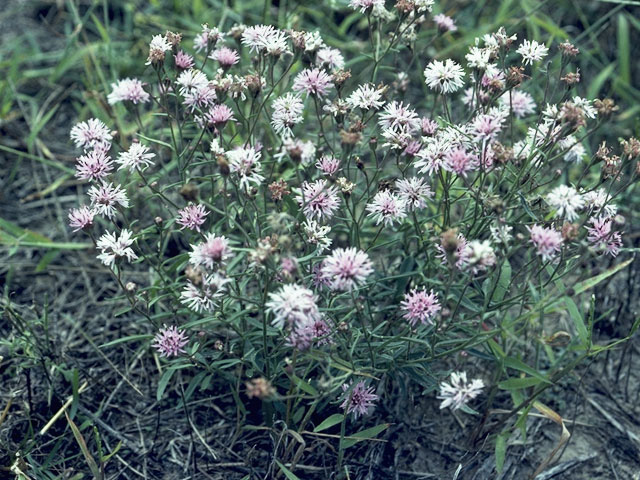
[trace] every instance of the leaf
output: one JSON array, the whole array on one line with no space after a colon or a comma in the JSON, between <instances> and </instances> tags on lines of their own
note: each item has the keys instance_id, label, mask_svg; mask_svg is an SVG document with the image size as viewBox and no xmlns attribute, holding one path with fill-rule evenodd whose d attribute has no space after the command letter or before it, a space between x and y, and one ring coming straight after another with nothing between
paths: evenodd
<instances>
[{"instance_id":1,"label":"leaf","mask_svg":"<svg viewBox=\"0 0 640 480\"><path fill-rule=\"evenodd\" d=\"M290 480L302 480L294 474L288 469L280 462L276 459L275 461L279 467L286 477Z\"/></svg>"},{"instance_id":2,"label":"leaf","mask_svg":"<svg viewBox=\"0 0 640 480\"><path fill-rule=\"evenodd\" d=\"M161 401L164 392L171 378L177 369L172 368L165 371L162 376L158 383L157 390L157 401Z\"/></svg>"},{"instance_id":3,"label":"leaf","mask_svg":"<svg viewBox=\"0 0 640 480\"><path fill-rule=\"evenodd\" d=\"M330 428L335 425L339 424L343 420L344 414L333 414L322 422L316 427L312 430L317 433Z\"/></svg>"},{"instance_id":4,"label":"leaf","mask_svg":"<svg viewBox=\"0 0 640 480\"><path fill-rule=\"evenodd\" d=\"M625 14L621 12L618 16L617 43L617 54L619 65L619 76L628 86L631 82L630 36L629 33L629 24Z\"/></svg>"},{"instance_id":5,"label":"leaf","mask_svg":"<svg viewBox=\"0 0 640 480\"><path fill-rule=\"evenodd\" d=\"M587 329L584 320L575 303L570 297L564 297L565 301L569 314L572 319L578 333L580 339L584 348L588 348L589 337Z\"/></svg>"},{"instance_id":6,"label":"leaf","mask_svg":"<svg viewBox=\"0 0 640 480\"><path fill-rule=\"evenodd\" d=\"M83 437L81 433L76 425L71 419L65 410L65 415L68 422L75 438L90 469L95 479L103 479L98 466L95 460L89 451L86 442Z\"/></svg>"},{"instance_id":7,"label":"leaf","mask_svg":"<svg viewBox=\"0 0 640 480\"><path fill-rule=\"evenodd\" d=\"M524 377L520 378L510 378L506 380L498 383L498 388L502 390L517 390L526 388L537 385L542 382L540 379L533 377Z\"/></svg>"},{"instance_id":8,"label":"leaf","mask_svg":"<svg viewBox=\"0 0 640 480\"><path fill-rule=\"evenodd\" d=\"M380 433L389 427L391 424L386 423L384 424L380 424L374 427L367 429L361 431L352 435L348 438L343 439L343 448L348 448L362 441L374 438Z\"/></svg>"},{"instance_id":9,"label":"leaf","mask_svg":"<svg viewBox=\"0 0 640 480\"><path fill-rule=\"evenodd\" d=\"M497 436L496 440L495 451L496 470L498 474L501 474L504 466L504 462L506 454L506 442L510 435L510 432L506 431L508 432L503 432Z\"/></svg>"},{"instance_id":10,"label":"leaf","mask_svg":"<svg viewBox=\"0 0 640 480\"><path fill-rule=\"evenodd\" d=\"M102 344L99 348L104 348L116 345L122 343L134 341L139 340L145 340L153 338L153 335L145 334L141 334L137 335L133 335L124 337Z\"/></svg>"},{"instance_id":11,"label":"leaf","mask_svg":"<svg viewBox=\"0 0 640 480\"><path fill-rule=\"evenodd\" d=\"M550 384L551 382L543 375L531 367L524 363L520 360L514 357L506 357L504 360L504 364L505 366L528 374L539 379L544 382Z\"/></svg>"},{"instance_id":12,"label":"leaf","mask_svg":"<svg viewBox=\"0 0 640 480\"><path fill-rule=\"evenodd\" d=\"M318 391L312 386L304 380L294 375L292 375L292 377L297 386L302 390L307 393L315 397L319 395Z\"/></svg>"},{"instance_id":13,"label":"leaf","mask_svg":"<svg viewBox=\"0 0 640 480\"><path fill-rule=\"evenodd\" d=\"M611 268L602 273L584 281L577 283L574 287L574 295L577 295L593 287L602 281L628 266L632 261L633 263L634 258L630 258Z\"/></svg>"},{"instance_id":14,"label":"leaf","mask_svg":"<svg viewBox=\"0 0 640 480\"><path fill-rule=\"evenodd\" d=\"M615 63L611 63L606 67L602 70L589 82L589 86L587 92L587 98L592 99L597 98L603 86L606 81L611 75L616 67Z\"/></svg>"}]
</instances>

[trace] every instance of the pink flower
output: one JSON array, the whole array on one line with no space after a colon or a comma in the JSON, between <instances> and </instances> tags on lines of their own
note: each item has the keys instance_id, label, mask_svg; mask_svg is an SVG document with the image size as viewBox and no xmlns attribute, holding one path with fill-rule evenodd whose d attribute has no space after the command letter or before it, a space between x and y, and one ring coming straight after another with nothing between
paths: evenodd
<instances>
[{"instance_id":1,"label":"pink flower","mask_svg":"<svg viewBox=\"0 0 640 480\"><path fill-rule=\"evenodd\" d=\"M459 409L466 405L471 400L475 398L481 393L485 383L480 379L475 379L471 381L467 380L466 372L452 372L449 383L443 381L440 384L440 393L437 398L442 400L440 407L441 410L449 406L453 411Z\"/></svg>"},{"instance_id":2,"label":"pink flower","mask_svg":"<svg viewBox=\"0 0 640 480\"><path fill-rule=\"evenodd\" d=\"M199 204L197 205L191 204L178 211L178 217L176 221L178 224L182 225L181 230L186 228L200 232L200 227L205 221L206 217L209 213L203 205Z\"/></svg>"},{"instance_id":3,"label":"pink flower","mask_svg":"<svg viewBox=\"0 0 640 480\"><path fill-rule=\"evenodd\" d=\"M500 104L507 109L512 109L514 116L518 118L522 118L534 112L535 112L536 106L532 96L526 92L515 89L500 97Z\"/></svg>"},{"instance_id":4,"label":"pink flower","mask_svg":"<svg viewBox=\"0 0 640 480\"><path fill-rule=\"evenodd\" d=\"M329 283L330 289L334 290L349 291L365 283L368 276L373 272L372 263L367 254L353 247L345 249L339 248L334 250L331 255L324 260L321 269L322 275Z\"/></svg>"},{"instance_id":5,"label":"pink flower","mask_svg":"<svg viewBox=\"0 0 640 480\"><path fill-rule=\"evenodd\" d=\"M338 207L340 203L337 189L333 186L327 186L326 180L318 180L312 183L305 181L302 185L301 194L295 198L303 209L305 215L308 219L312 219L316 217L321 218L331 218Z\"/></svg>"},{"instance_id":6,"label":"pink flower","mask_svg":"<svg viewBox=\"0 0 640 480\"><path fill-rule=\"evenodd\" d=\"M438 129L438 123L433 120L423 117L421 120L422 135L430 137L435 135Z\"/></svg>"},{"instance_id":7,"label":"pink flower","mask_svg":"<svg viewBox=\"0 0 640 480\"><path fill-rule=\"evenodd\" d=\"M232 121L236 121L232 110L227 106L223 104L215 105L209 109L209 111L205 113L202 120L207 126L212 127L217 127L224 126L227 122Z\"/></svg>"},{"instance_id":8,"label":"pink flower","mask_svg":"<svg viewBox=\"0 0 640 480\"><path fill-rule=\"evenodd\" d=\"M403 316L413 327L419 321L423 324L432 324L434 316L440 311L441 307L437 295L432 291L428 294L425 289L422 290L414 289L405 295L404 299L401 303L402 310L405 312Z\"/></svg>"},{"instance_id":9,"label":"pink flower","mask_svg":"<svg viewBox=\"0 0 640 480\"><path fill-rule=\"evenodd\" d=\"M154 342L152 346L157 350L160 355L166 357L177 356L181 353L186 353L183 347L185 347L189 340L184 332L180 331L175 326L167 327L165 324L162 329L158 332L154 338Z\"/></svg>"},{"instance_id":10,"label":"pink flower","mask_svg":"<svg viewBox=\"0 0 640 480\"><path fill-rule=\"evenodd\" d=\"M466 177L468 172L472 171L477 169L479 164L477 156L469 153L462 147L458 147L445 153L442 167L446 170L457 174Z\"/></svg>"},{"instance_id":11,"label":"pink flower","mask_svg":"<svg viewBox=\"0 0 640 480\"><path fill-rule=\"evenodd\" d=\"M485 141L489 142L496 139L502 129L503 118L495 115L485 114L480 114L475 117L471 126L471 132L474 136L476 141Z\"/></svg>"},{"instance_id":12,"label":"pink flower","mask_svg":"<svg viewBox=\"0 0 640 480\"><path fill-rule=\"evenodd\" d=\"M551 228L545 228L538 225L534 225L527 228L530 234L531 243L533 243L537 250L537 254L542 257L543 261L551 261L561 249L563 241L561 233Z\"/></svg>"},{"instance_id":13,"label":"pink flower","mask_svg":"<svg viewBox=\"0 0 640 480\"><path fill-rule=\"evenodd\" d=\"M193 251L189 253L189 260L192 265L196 267L201 266L211 269L225 264L228 259L232 257L232 252L229 246L229 241L223 236L217 236L213 233L208 233L205 238L205 241L192 246Z\"/></svg>"},{"instance_id":14,"label":"pink flower","mask_svg":"<svg viewBox=\"0 0 640 480\"><path fill-rule=\"evenodd\" d=\"M323 155L320 159L316 164L317 168L326 175L332 175L336 173L339 169L340 165L340 160L331 155Z\"/></svg>"},{"instance_id":15,"label":"pink flower","mask_svg":"<svg viewBox=\"0 0 640 480\"><path fill-rule=\"evenodd\" d=\"M470 261L471 251L469 247L469 243L463 234L458 234L455 239L457 244L454 251L452 260L455 259L455 267L459 270L464 270ZM436 256L441 259L444 264L448 261L446 251L442 243L435 246L439 253Z\"/></svg>"},{"instance_id":16,"label":"pink flower","mask_svg":"<svg viewBox=\"0 0 640 480\"><path fill-rule=\"evenodd\" d=\"M93 186L89 189L88 194L91 200L91 204L95 213L111 218L116 214L116 206L119 205L124 208L129 208L129 201L125 191L118 185L115 185L111 183L102 183L102 186Z\"/></svg>"},{"instance_id":17,"label":"pink flower","mask_svg":"<svg viewBox=\"0 0 640 480\"><path fill-rule=\"evenodd\" d=\"M323 70L316 68L312 69L305 69L296 76L292 88L295 91L305 91L307 94L316 95L320 97L325 96L330 89L334 87L332 77Z\"/></svg>"},{"instance_id":18,"label":"pink flower","mask_svg":"<svg viewBox=\"0 0 640 480\"><path fill-rule=\"evenodd\" d=\"M222 47L213 51L208 57L212 59L218 61L221 66L226 69L238 63L240 59L238 52L236 50L226 47Z\"/></svg>"},{"instance_id":19,"label":"pink flower","mask_svg":"<svg viewBox=\"0 0 640 480\"><path fill-rule=\"evenodd\" d=\"M379 397L373 393L374 391L373 387L366 387L365 382L360 380L352 389L353 382L351 380L350 384L343 384L342 389L344 393L344 400L340 407L346 410L348 414L353 413L354 420L358 418L358 416L368 414L370 410Z\"/></svg>"},{"instance_id":20,"label":"pink flower","mask_svg":"<svg viewBox=\"0 0 640 480\"><path fill-rule=\"evenodd\" d=\"M188 54L181 50L174 56L174 58L176 67L179 69L185 70L193 68L194 64L194 61L192 56Z\"/></svg>"},{"instance_id":21,"label":"pink flower","mask_svg":"<svg viewBox=\"0 0 640 480\"><path fill-rule=\"evenodd\" d=\"M589 220L592 226L586 226L588 233L587 239L596 250L609 254L614 257L616 257L622 245L621 233L612 230L612 222L610 218L602 217L591 217Z\"/></svg>"},{"instance_id":22,"label":"pink flower","mask_svg":"<svg viewBox=\"0 0 640 480\"><path fill-rule=\"evenodd\" d=\"M457 30L457 26L455 25L454 20L450 17L446 15L442 14L438 14L433 17L434 24L435 23L439 30L443 32L448 32L446 31L452 32Z\"/></svg>"},{"instance_id":23,"label":"pink flower","mask_svg":"<svg viewBox=\"0 0 640 480\"><path fill-rule=\"evenodd\" d=\"M96 148L77 158L76 172L75 177L85 180L103 180L113 169L113 163L111 159L103 149Z\"/></svg>"},{"instance_id":24,"label":"pink flower","mask_svg":"<svg viewBox=\"0 0 640 480\"><path fill-rule=\"evenodd\" d=\"M71 130L70 135L77 148L82 148L86 150L99 146L105 150L109 149L112 136L108 128L103 122L98 119L93 118L85 122L81 122L75 125Z\"/></svg>"},{"instance_id":25,"label":"pink flower","mask_svg":"<svg viewBox=\"0 0 640 480\"><path fill-rule=\"evenodd\" d=\"M397 195L387 190L384 190L377 192L373 199L374 200L365 207L370 212L368 216L372 217L375 221L377 225L383 222L385 226L390 226L396 221L400 221L406 217L405 204L403 200Z\"/></svg>"},{"instance_id":26,"label":"pink flower","mask_svg":"<svg viewBox=\"0 0 640 480\"><path fill-rule=\"evenodd\" d=\"M150 99L150 95L144 90L142 82L137 79L127 78L120 80L116 83L111 83L112 91L107 97L108 103L112 105L122 101L129 101L135 104L148 102Z\"/></svg>"},{"instance_id":27,"label":"pink flower","mask_svg":"<svg viewBox=\"0 0 640 480\"><path fill-rule=\"evenodd\" d=\"M79 208L73 209L70 210L68 215L70 228L71 226L74 232L91 227L93 225L94 213L92 209L85 205Z\"/></svg>"}]
</instances>

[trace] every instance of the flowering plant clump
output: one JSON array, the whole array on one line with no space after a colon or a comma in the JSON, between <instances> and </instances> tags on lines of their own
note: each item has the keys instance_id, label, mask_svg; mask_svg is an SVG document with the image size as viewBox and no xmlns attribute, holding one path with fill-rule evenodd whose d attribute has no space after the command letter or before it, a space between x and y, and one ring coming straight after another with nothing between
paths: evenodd
<instances>
[{"instance_id":1,"label":"flowering plant clump","mask_svg":"<svg viewBox=\"0 0 640 480\"><path fill-rule=\"evenodd\" d=\"M368 58L351 58L323 40L322 33L279 29L271 25L234 25L225 30L204 25L192 41L173 31L152 36L147 59L140 58L139 78L120 78L105 93L106 115L81 121L70 129L78 153L76 177L87 183L87 201L69 213L69 227L89 235L132 307L132 335L152 331L153 347L170 369L209 385L218 384L234 391L240 417L247 414L242 402L251 398L265 401L265 424L278 420L299 431L333 413L342 415L341 439L349 422L360 422L382 405L396 382L411 382L453 410L489 410L489 402L510 401L523 410L566 373L577 356L594 354L589 318L578 295L624 266L624 261L593 280L584 265L624 256L624 219L616 209L616 197L638 178L639 140L622 140L619 152L607 144L593 145L593 133L611 119L615 107L612 101L582 98L573 45L544 43L501 29L477 39L463 58L428 57L423 45L457 33L456 20L442 14L431 16L434 1L399 1L390 9L387 1L350 1L350 7L361 14L372 52ZM569 330L571 346L548 343L556 332ZM133 271L138 285L124 287Z\"/></svg>"}]
</instances>

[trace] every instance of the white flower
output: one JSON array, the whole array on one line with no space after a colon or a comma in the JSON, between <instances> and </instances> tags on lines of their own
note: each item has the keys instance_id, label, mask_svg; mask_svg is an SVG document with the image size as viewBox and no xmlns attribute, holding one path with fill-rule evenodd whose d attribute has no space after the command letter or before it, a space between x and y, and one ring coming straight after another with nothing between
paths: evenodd
<instances>
[{"instance_id":1,"label":"white flower","mask_svg":"<svg viewBox=\"0 0 640 480\"><path fill-rule=\"evenodd\" d=\"M201 285L196 285L190 281L187 281L187 284L181 293L181 302L189 308L198 313L209 313L213 312L218 299L223 296L226 289L225 285L231 281L231 280L218 273L214 273L210 275L203 275L201 281Z\"/></svg>"},{"instance_id":2,"label":"white flower","mask_svg":"<svg viewBox=\"0 0 640 480\"><path fill-rule=\"evenodd\" d=\"M180 86L179 93L184 96L187 94L201 89L208 86L208 78L204 73L196 69L190 69L182 72L177 78L176 83Z\"/></svg>"},{"instance_id":3,"label":"white flower","mask_svg":"<svg viewBox=\"0 0 640 480\"><path fill-rule=\"evenodd\" d=\"M229 162L230 171L236 174L239 180L240 187L246 189L251 182L258 187L265 178L261 174L262 170L262 166L260 162L261 152L253 148L238 148L225 152Z\"/></svg>"},{"instance_id":4,"label":"white flower","mask_svg":"<svg viewBox=\"0 0 640 480\"><path fill-rule=\"evenodd\" d=\"M333 48L326 47L319 49L316 55L316 64L319 66L326 66L332 70L339 70L343 68L345 63L344 58L340 50Z\"/></svg>"},{"instance_id":5,"label":"white flower","mask_svg":"<svg viewBox=\"0 0 640 480\"><path fill-rule=\"evenodd\" d=\"M332 229L328 226L322 226L312 219L307 219L302 225L308 242L313 245L316 245L316 250L318 254L321 253L331 245L332 241L328 236Z\"/></svg>"},{"instance_id":6,"label":"white flower","mask_svg":"<svg viewBox=\"0 0 640 480\"><path fill-rule=\"evenodd\" d=\"M446 59L444 62L435 60L428 64L424 71L425 81L428 87L443 94L452 93L463 87L464 83L463 79L464 72L461 66L451 59Z\"/></svg>"},{"instance_id":7,"label":"white flower","mask_svg":"<svg viewBox=\"0 0 640 480\"><path fill-rule=\"evenodd\" d=\"M303 286L292 284L285 284L277 292L269 294L269 301L265 304L267 311L273 313L274 317L272 324L275 327L280 329L284 327L285 323L291 327L297 327L310 324L320 318L320 313L316 301L316 297L311 290Z\"/></svg>"},{"instance_id":8,"label":"white flower","mask_svg":"<svg viewBox=\"0 0 640 480\"><path fill-rule=\"evenodd\" d=\"M492 240L496 243L501 243L504 245L508 245L512 238L511 232L513 228L511 226L504 224L492 224L490 227L490 231Z\"/></svg>"},{"instance_id":9,"label":"white flower","mask_svg":"<svg viewBox=\"0 0 640 480\"><path fill-rule=\"evenodd\" d=\"M513 89L508 93L500 97L499 104L504 108L508 110L511 109L516 118L522 118L534 112L535 112L536 106L532 96L527 92Z\"/></svg>"},{"instance_id":10,"label":"white flower","mask_svg":"<svg viewBox=\"0 0 640 480\"><path fill-rule=\"evenodd\" d=\"M144 90L142 82L137 79L126 78L111 84L112 92L107 97L108 103L112 105L122 101L130 101L135 104L148 102L150 99L150 95Z\"/></svg>"},{"instance_id":11,"label":"white flower","mask_svg":"<svg viewBox=\"0 0 640 480\"><path fill-rule=\"evenodd\" d=\"M137 169L143 170L154 163L151 159L155 157L155 153L149 153L149 148L146 146L138 142L133 142L128 151L120 153L116 162L120 165L119 169L127 169L132 172Z\"/></svg>"},{"instance_id":12,"label":"white flower","mask_svg":"<svg viewBox=\"0 0 640 480\"><path fill-rule=\"evenodd\" d=\"M488 67L491 62L490 58L492 52L490 49L471 46L469 52L465 56L466 59L470 68L474 68L480 70L484 70Z\"/></svg>"},{"instance_id":13,"label":"white flower","mask_svg":"<svg viewBox=\"0 0 640 480\"><path fill-rule=\"evenodd\" d=\"M203 266L209 269L226 264L227 260L233 255L227 238L223 236L217 236L213 233L208 233L205 238L205 241L199 243L191 246L193 251L189 253L189 261L194 267Z\"/></svg>"},{"instance_id":14,"label":"white flower","mask_svg":"<svg viewBox=\"0 0 640 480\"><path fill-rule=\"evenodd\" d=\"M134 251L130 247L133 243L132 234L129 230L123 229L118 238L115 233L107 232L100 237L97 242L97 247L101 252L97 257L104 265L112 267L118 258L126 258L130 262L138 258Z\"/></svg>"},{"instance_id":15,"label":"white flower","mask_svg":"<svg viewBox=\"0 0 640 480\"><path fill-rule=\"evenodd\" d=\"M242 34L241 43L249 47L251 52L255 52L264 53L276 56L291 52L290 51L287 43L288 37L286 33L277 29L270 25L259 25L246 28Z\"/></svg>"},{"instance_id":16,"label":"white flower","mask_svg":"<svg viewBox=\"0 0 640 480\"><path fill-rule=\"evenodd\" d=\"M584 205L584 200L577 190L571 187L564 185L560 185L553 190L546 196L546 200L549 205L555 209L555 218L565 217L567 221L572 221L578 218L578 212Z\"/></svg>"},{"instance_id":17,"label":"white flower","mask_svg":"<svg viewBox=\"0 0 640 480\"><path fill-rule=\"evenodd\" d=\"M565 161L577 163L581 162L586 154L586 150L582 143L578 141L574 135L570 135L565 138L558 141L558 145L562 150L566 150L563 157Z\"/></svg>"},{"instance_id":18,"label":"white flower","mask_svg":"<svg viewBox=\"0 0 640 480\"><path fill-rule=\"evenodd\" d=\"M582 194L587 208L602 217L611 218L617 215L617 205L611 202L612 198L603 187L599 189Z\"/></svg>"},{"instance_id":19,"label":"white flower","mask_svg":"<svg viewBox=\"0 0 640 480\"><path fill-rule=\"evenodd\" d=\"M383 90L375 88L375 86L371 84L362 84L346 99L348 105L352 108L359 108L363 110L378 109L382 107L386 103L382 100Z\"/></svg>"},{"instance_id":20,"label":"white flower","mask_svg":"<svg viewBox=\"0 0 640 480\"><path fill-rule=\"evenodd\" d=\"M405 204L408 210L420 209L425 208L427 204L427 200L433 196L431 189L424 178L415 177L411 177L406 179L400 179L396 181L396 187L398 191L398 195Z\"/></svg>"},{"instance_id":21,"label":"white flower","mask_svg":"<svg viewBox=\"0 0 640 480\"><path fill-rule=\"evenodd\" d=\"M302 115L304 108L303 102L298 95L292 93L288 93L272 101L272 108L273 110L271 123L276 133L284 137L290 137L292 134L291 128L295 125L300 123L304 120Z\"/></svg>"},{"instance_id":22,"label":"white flower","mask_svg":"<svg viewBox=\"0 0 640 480\"><path fill-rule=\"evenodd\" d=\"M485 383L480 379L475 379L469 382L467 378L466 372L453 372L450 377L449 383L443 381L440 384L440 393L437 398L442 400L440 407L442 409L449 407L453 410L459 409L467 404L471 400L475 398L481 393Z\"/></svg>"},{"instance_id":23,"label":"white flower","mask_svg":"<svg viewBox=\"0 0 640 480\"><path fill-rule=\"evenodd\" d=\"M496 264L496 256L489 240L481 241L474 240L468 243L467 249L468 256L468 264L471 268L474 274L483 271Z\"/></svg>"},{"instance_id":24,"label":"white flower","mask_svg":"<svg viewBox=\"0 0 640 480\"><path fill-rule=\"evenodd\" d=\"M324 42L319 32L315 31L316 32L304 32L303 35L305 47L305 52L313 52L324 46Z\"/></svg>"},{"instance_id":25,"label":"white flower","mask_svg":"<svg viewBox=\"0 0 640 480\"><path fill-rule=\"evenodd\" d=\"M531 64L534 62L539 61L546 57L548 53L548 48L544 44L540 44L534 40L530 41L525 39L518 49L515 51L523 57L523 65Z\"/></svg>"},{"instance_id":26,"label":"white flower","mask_svg":"<svg viewBox=\"0 0 640 480\"><path fill-rule=\"evenodd\" d=\"M585 99L575 95L571 101L573 105L581 109L586 117L590 119L595 119L597 115L597 110L593 106L591 100Z\"/></svg>"}]
</instances>

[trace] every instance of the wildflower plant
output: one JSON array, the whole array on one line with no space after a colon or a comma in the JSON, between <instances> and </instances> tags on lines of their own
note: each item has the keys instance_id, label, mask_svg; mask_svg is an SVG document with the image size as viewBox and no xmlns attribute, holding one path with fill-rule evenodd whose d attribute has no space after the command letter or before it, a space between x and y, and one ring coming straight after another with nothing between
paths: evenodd
<instances>
[{"instance_id":1,"label":"wildflower plant","mask_svg":"<svg viewBox=\"0 0 640 480\"><path fill-rule=\"evenodd\" d=\"M432 12L434 1L351 1L348 5L362 17L358 26L369 43L369 57L351 58L322 39L322 33L282 30L270 25L226 25L224 30L203 25L197 36L167 32L152 37L146 58L140 57L138 78L117 79L105 93L105 114L75 124L70 136L78 150L77 177L87 184L87 200L69 213L70 228L88 234L132 307L131 339L151 331L149 343L166 365L162 386L179 381L221 385L233 391L239 418L246 418L245 399L262 398L265 425L278 420L299 431L339 415L322 428L342 422L339 463L343 459L344 437L380 406L397 382L411 383L455 411L488 411L495 399L512 403L515 412L525 410L582 359L608 348L592 342L593 316L578 296L625 266L624 221L615 208L616 197L638 179L638 140L628 139L618 147L591 144L593 132L610 121L614 106L609 100L586 99L574 77L576 48L525 38L501 28L478 39L463 58L427 57L425 46L457 33L455 19ZM584 263L609 263L617 255L620 262L593 279ZM559 331L570 330L570 345L558 346L547 340ZM524 422L510 416L497 424L507 433ZM132 272L138 272L136 288L124 288Z\"/></svg>"}]
</instances>

